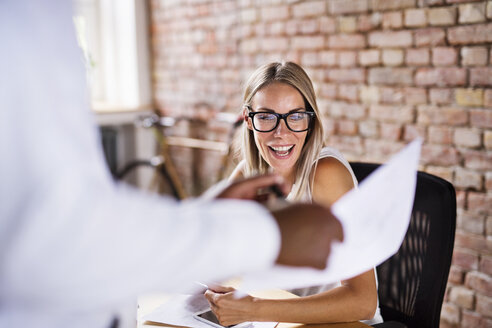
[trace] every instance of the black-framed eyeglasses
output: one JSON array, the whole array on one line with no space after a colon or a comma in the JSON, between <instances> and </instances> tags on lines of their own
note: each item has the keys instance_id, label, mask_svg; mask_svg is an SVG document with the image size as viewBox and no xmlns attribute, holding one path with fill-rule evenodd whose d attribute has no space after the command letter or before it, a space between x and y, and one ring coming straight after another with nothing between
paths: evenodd
<instances>
[{"instance_id":1,"label":"black-framed eyeglasses","mask_svg":"<svg viewBox=\"0 0 492 328\"><path fill-rule=\"evenodd\" d=\"M259 132L269 132L275 130L278 126L282 118L284 120L288 129L294 132L301 132L306 131L310 128L312 119L315 114L314 112L302 111L295 111L287 113L283 114L280 114L272 112L249 112L248 115L252 120L253 126L254 129Z\"/></svg>"}]
</instances>

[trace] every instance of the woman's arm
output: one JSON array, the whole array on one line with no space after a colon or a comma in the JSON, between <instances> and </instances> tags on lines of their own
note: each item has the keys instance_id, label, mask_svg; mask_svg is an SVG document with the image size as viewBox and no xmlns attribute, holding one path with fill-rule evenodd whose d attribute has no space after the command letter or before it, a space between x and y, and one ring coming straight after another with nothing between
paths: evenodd
<instances>
[{"instance_id":1,"label":"woman's arm","mask_svg":"<svg viewBox=\"0 0 492 328\"><path fill-rule=\"evenodd\" d=\"M214 292L209 290L206 295L215 313L224 325L231 325L246 321L272 321L310 323L343 322L371 319L374 315L377 307L377 291L374 270L370 270L351 279L343 281L341 286L322 293L305 297L281 300L270 300L257 298L249 296L236 300L231 293L223 293L227 290ZM344 165L334 158L325 158L320 161L316 169L313 191L313 201L324 205L330 206L345 193L354 187L351 175Z\"/></svg>"}]
</instances>

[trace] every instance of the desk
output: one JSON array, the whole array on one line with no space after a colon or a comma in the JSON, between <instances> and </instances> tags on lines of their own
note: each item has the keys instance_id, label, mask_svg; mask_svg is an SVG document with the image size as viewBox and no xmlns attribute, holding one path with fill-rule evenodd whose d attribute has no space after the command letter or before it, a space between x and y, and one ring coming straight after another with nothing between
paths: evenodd
<instances>
[{"instance_id":1,"label":"desk","mask_svg":"<svg viewBox=\"0 0 492 328\"><path fill-rule=\"evenodd\" d=\"M160 293L155 293L153 294L149 294L139 297L138 302L139 307L138 308L137 319L138 317L137 326L139 328L172 327L177 327L163 324L155 323L141 322L140 318L147 314L151 312L169 299L172 295ZM349 323L325 324L308 325L288 323L279 323L276 328L292 328L296 327L309 328L367 328L371 326L358 322L351 322Z\"/></svg>"}]
</instances>

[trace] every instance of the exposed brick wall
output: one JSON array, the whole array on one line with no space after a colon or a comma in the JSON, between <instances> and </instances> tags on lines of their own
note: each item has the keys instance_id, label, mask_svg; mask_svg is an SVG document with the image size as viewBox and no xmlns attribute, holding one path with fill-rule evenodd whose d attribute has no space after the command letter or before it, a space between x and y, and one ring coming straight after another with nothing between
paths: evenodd
<instances>
[{"instance_id":1,"label":"exposed brick wall","mask_svg":"<svg viewBox=\"0 0 492 328\"><path fill-rule=\"evenodd\" d=\"M292 60L302 65L312 77L327 127L326 142L340 149L349 160L383 161L409 141L420 135L424 140L421 169L451 181L457 189L458 217L455 250L442 316L442 327L492 327L492 1L442 0L318 0L307 1L253 0L225 1L199 0L178 1L168 0L151 0L153 63L155 101L160 111L170 115L196 115L196 104L207 103L213 110L235 112L241 108L241 83L257 66L273 60ZM217 165L207 164L187 170L186 181L204 186L211 182ZM191 167L191 159L181 159L180 168ZM201 164L211 159L195 154ZM215 130L210 132L212 139L220 134ZM207 176L209 181L196 180Z\"/></svg>"}]
</instances>

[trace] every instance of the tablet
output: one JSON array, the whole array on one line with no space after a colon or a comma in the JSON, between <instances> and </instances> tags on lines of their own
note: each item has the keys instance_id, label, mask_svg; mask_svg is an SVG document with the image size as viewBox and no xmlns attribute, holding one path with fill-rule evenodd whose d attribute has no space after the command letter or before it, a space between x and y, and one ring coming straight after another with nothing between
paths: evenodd
<instances>
[{"instance_id":1,"label":"tablet","mask_svg":"<svg viewBox=\"0 0 492 328\"><path fill-rule=\"evenodd\" d=\"M217 328L233 328L231 327L238 328L244 328L248 327L252 325L251 322L244 322L236 325L226 326L221 325L219 321L213 312L210 309L198 312L193 315L196 319L200 321L208 324Z\"/></svg>"}]
</instances>

